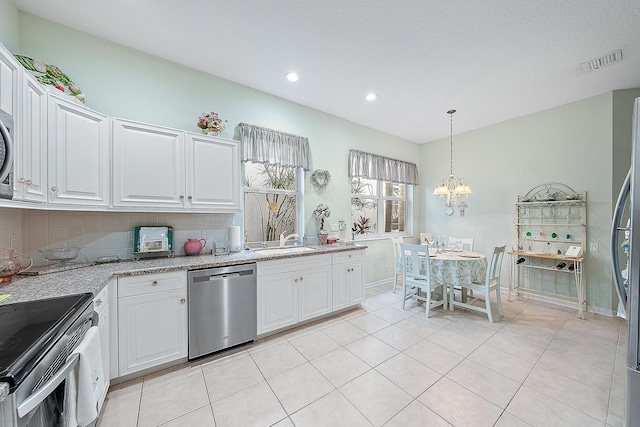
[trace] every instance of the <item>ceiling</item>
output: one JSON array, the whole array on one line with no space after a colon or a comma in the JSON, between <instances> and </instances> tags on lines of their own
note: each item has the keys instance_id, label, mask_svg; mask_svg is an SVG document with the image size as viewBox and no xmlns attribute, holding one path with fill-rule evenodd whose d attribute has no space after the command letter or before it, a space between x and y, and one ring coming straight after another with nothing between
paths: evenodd
<instances>
[{"instance_id":1,"label":"ceiling","mask_svg":"<svg viewBox=\"0 0 640 427\"><path fill-rule=\"evenodd\" d=\"M454 133L460 133L618 89L640 88L640 9L636 0L545 0L512 2L501 0L348 0L180 0L13 0L20 10L223 78L417 143L429 142L449 135L449 109L455 108ZM622 48L623 61L592 71L583 71L582 63ZM288 82L283 76L293 70L301 76L297 83ZM364 100L369 91L380 95L374 103Z\"/></svg>"}]
</instances>

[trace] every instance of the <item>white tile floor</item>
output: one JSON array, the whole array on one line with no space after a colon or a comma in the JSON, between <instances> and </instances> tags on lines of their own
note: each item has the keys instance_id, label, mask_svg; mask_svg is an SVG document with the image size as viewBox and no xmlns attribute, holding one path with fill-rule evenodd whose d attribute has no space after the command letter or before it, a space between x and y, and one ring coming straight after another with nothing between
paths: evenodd
<instances>
[{"instance_id":1,"label":"white tile floor","mask_svg":"<svg viewBox=\"0 0 640 427\"><path fill-rule=\"evenodd\" d=\"M522 298L509 302L503 297L505 316L492 324L482 314L458 309L452 312L439 308L431 311L431 318L425 319L423 306L409 305L407 311L400 310L400 297L390 292L390 286L379 286L367 290L367 298L361 308L264 339L236 351L186 364L114 386L110 389L98 426L103 427L116 426L242 427L259 426L295 427L382 426L623 426L626 322L588 313L586 320L578 320L572 309Z\"/></svg>"}]
</instances>

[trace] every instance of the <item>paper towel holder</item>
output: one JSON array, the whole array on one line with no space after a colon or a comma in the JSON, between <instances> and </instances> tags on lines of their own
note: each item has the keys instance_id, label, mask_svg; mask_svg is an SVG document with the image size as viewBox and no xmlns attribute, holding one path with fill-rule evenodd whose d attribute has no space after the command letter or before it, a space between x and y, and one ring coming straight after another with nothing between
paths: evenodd
<instances>
[{"instance_id":1,"label":"paper towel holder","mask_svg":"<svg viewBox=\"0 0 640 427\"><path fill-rule=\"evenodd\" d=\"M227 231L228 243L228 247L230 252L236 253L242 251L242 243L240 239L240 227L233 225L235 226L228 227Z\"/></svg>"}]
</instances>

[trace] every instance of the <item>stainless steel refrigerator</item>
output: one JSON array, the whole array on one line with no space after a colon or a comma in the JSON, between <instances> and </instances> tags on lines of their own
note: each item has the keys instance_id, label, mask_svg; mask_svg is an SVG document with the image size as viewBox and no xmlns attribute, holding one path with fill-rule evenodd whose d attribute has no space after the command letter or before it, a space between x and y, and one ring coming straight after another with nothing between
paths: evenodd
<instances>
[{"instance_id":1,"label":"stainless steel refrigerator","mask_svg":"<svg viewBox=\"0 0 640 427\"><path fill-rule=\"evenodd\" d=\"M622 188L615 208L611 234L611 252L614 280L620 301L619 314L626 316L628 324L628 333L626 391L626 403L625 426L640 426L640 351L639 347L640 339L640 195L640 98L636 98L634 103L632 137L632 150L631 167ZM624 219L628 201L628 220Z\"/></svg>"}]
</instances>

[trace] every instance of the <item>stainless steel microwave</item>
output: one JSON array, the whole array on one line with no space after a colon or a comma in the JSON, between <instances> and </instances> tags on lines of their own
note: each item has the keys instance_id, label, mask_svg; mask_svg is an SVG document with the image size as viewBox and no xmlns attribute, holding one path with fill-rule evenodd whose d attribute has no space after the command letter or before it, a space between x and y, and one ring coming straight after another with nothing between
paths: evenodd
<instances>
[{"instance_id":1,"label":"stainless steel microwave","mask_svg":"<svg viewBox=\"0 0 640 427\"><path fill-rule=\"evenodd\" d=\"M0 198L7 199L12 199L13 195L13 154L14 148L13 144L14 126L13 120L11 116L0 110Z\"/></svg>"}]
</instances>

